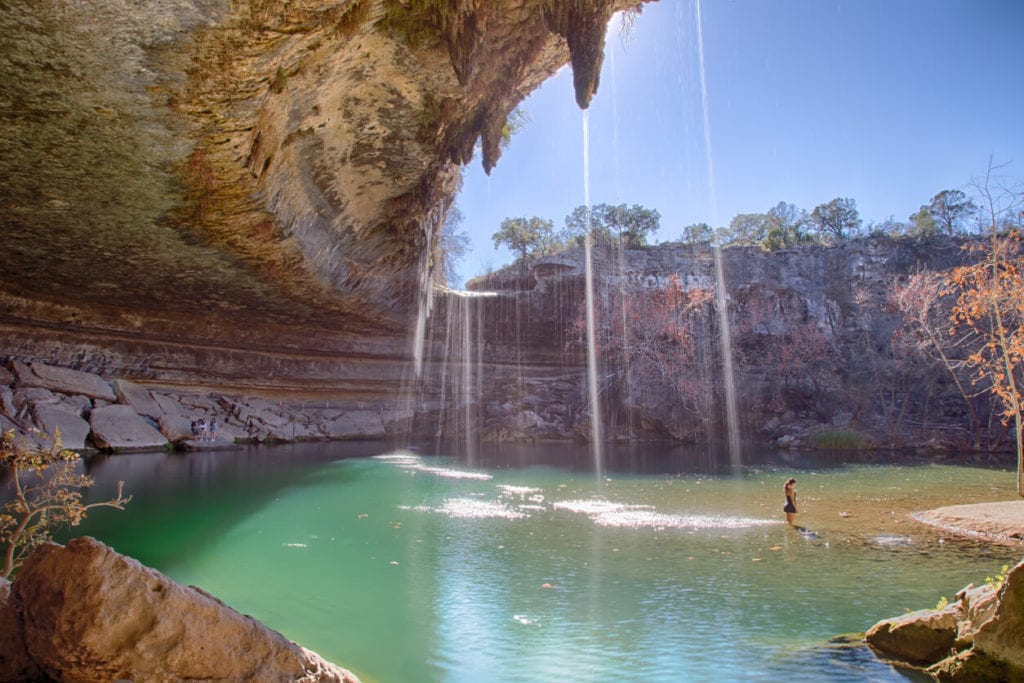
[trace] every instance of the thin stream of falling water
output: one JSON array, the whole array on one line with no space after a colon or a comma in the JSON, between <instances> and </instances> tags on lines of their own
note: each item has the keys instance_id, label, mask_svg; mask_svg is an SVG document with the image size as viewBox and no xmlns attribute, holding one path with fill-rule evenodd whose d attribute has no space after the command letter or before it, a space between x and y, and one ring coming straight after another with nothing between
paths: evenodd
<instances>
[{"instance_id":1,"label":"thin stream of falling water","mask_svg":"<svg viewBox=\"0 0 1024 683\"><path fill-rule=\"evenodd\" d=\"M589 405L590 405L591 445L595 474L600 482L603 477L603 439L600 410L598 400L595 307L594 295L593 250L591 231L589 161L589 112L583 109L583 166L584 196L586 209L586 227L584 243L585 257L585 299Z\"/></svg>"},{"instance_id":2,"label":"thin stream of falling water","mask_svg":"<svg viewBox=\"0 0 1024 683\"><path fill-rule=\"evenodd\" d=\"M473 353L471 329L473 299L466 297L460 303L462 310L462 383L460 401L463 407L466 455L468 462L471 466L475 465L476 460L474 432L475 413L474 409L477 404L477 397L473 395L475 366L473 362Z\"/></svg>"},{"instance_id":3,"label":"thin stream of falling water","mask_svg":"<svg viewBox=\"0 0 1024 683\"><path fill-rule=\"evenodd\" d=\"M631 440L634 434L633 408L633 378L631 358L631 337L628 325L629 297L626 274L626 262L625 249L620 239L616 252L618 284L622 364L623 374L620 383L624 393L623 401L627 407L625 418L626 422L625 435ZM620 180L621 176L618 132L619 126L617 92L616 65L614 40L607 43L606 51L610 72L612 116L612 147L616 202L621 199ZM625 30L620 22L619 32Z\"/></svg>"},{"instance_id":4,"label":"thin stream of falling water","mask_svg":"<svg viewBox=\"0 0 1024 683\"><path fill-rule=\"evenodd\" d=\"M716 286L716 307L718 311L726 408L727 434L730 460L733 465L741 465L741 452L738 413L735 386L731 333L728 316L725 280L719 236L716 230L713 241L713 255ZM704 54L701 6L701 0L695 0L697 44L699 59L699 76L701 91L706 168L711 206L712 224L717 226L719 221L713 161Z\"/></svg>"},{"instance_id":5,"label":"thin stream of falling water","mask_svg":"<svg viewBox=\"0 0 1024 683\"><path fill-rule=\"evenodd\" d=\"M412 343L412 351L414 363L414 370L415 378L419 379L422 374L427 322L431 311L433 300L433 280L429 263L429 251L425 249L420 257L418 280L418 290L417 315Z\"/></svg>"}]
</instances>

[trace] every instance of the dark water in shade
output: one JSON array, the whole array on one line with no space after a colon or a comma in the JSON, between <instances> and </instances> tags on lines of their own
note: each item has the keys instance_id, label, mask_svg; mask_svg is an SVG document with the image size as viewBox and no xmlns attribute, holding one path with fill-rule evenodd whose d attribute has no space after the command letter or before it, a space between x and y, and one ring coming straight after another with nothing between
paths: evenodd
<instances>
[{"instance_id":1,"label":"dark water in shade","mask_svg":"<svg viewBox=\"0 0 1024 683\"><path fill-rule=\"evenodd\" d=\"M909 518L909 513L940 505L1012 498L1014 476L1005 470L900 462L884 457L851 466L830 455L755 453L738 470L705 453L653 446L607 452L603 480L588 470L587 450L568 446L484 448L475 461L391 451L379 444L308 444L192 454L140 454L93 459L89 466L96 496L109 495L120 478L135 498L125 512L98 510L79 529L185 583L197 585L323 656L353 670L368 683L520 681L886 681L907 679L863 649L828 645L834 635L864 630L878 620L928 606L1020 559L1021 550L950 538ZM782 523L782 484L787 476L797 477L802 533Z\"/></svg>"}]
</instances>

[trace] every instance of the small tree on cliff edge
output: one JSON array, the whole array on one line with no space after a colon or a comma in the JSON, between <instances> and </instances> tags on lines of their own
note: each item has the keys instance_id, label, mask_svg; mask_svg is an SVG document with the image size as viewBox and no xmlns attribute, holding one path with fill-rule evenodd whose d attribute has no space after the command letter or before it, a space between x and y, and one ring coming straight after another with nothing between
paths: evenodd
<instances>
[{"instance_id":1,"label":"small tree on cliff edge","mask_svg":"<svg viewBox=\"0 0 1024 683\"><path fill-rule=\"evenodd\" d=\"M957 296L951 319L953 324L952 335L961 327L968 327L980 337L982 346L968 357L967 364L975 370L976 381L984 380L991 383L991 389L1002 403L1004 422L1014 424L1017 455L1017 493L1024 498L1024 251L1020 224L1024 218L1021 209L1024 198L1019 187L996 192L990 185L994 168L990 167L985 180L976 184L991 233L990 241L974 250L982 256L975 264L953 268L947 279L950 293Z\"/></svg>"},{"instance_id":2,"label":"small tree on cliff edge","mask_svg":"<svg viewBox=\"0 0 1024 683\"><path fill-rule=\"evenodd\" d=\"M534 216L530 218L521 217L517 218L507 218L503 220L498 231L493 234L492 238L496 249L503 244L516 253L521 261L525 261L529 257L539 254L543 254L554 240L553 221Z\"/></svg>"},{"instance_id":3,"label":"small tree on cliff edge","mask_svg":"<svg viewBox=\"0 0 1024 683\"><path fill-rule=\"evenodd\" d=\"M84 519L88 510L97 507L111 507L122 509L132 498L122 494L123 482L118 482L117 495L111 500L83 505L81 490L92 485L92 478L75 472L79 455L73 451L62 448L59 432L55 435L50 449L41 449L23 440L16 440L12 429L0 436L0 462L10 470L13 496L0 510L0 547L4 554L0 577L9 578L19 567L34 548L50 539L53 530L65 525L76 526Z\"/></svg>"}]
</instances>

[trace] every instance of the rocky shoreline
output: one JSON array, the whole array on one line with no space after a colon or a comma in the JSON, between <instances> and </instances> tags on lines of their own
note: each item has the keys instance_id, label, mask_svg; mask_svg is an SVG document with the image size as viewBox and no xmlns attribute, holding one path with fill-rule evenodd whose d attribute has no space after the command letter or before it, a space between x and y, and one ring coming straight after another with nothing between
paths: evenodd
<instances>
[{"instance_id":1,"label":"rocky shoreline","mask_svg":"<svg viewBox=\"0 0 1024 683\"><path fill-rule=\"evenodd\" d=\"M308 440L366 440L385 439L408 429L414 416L411 406L394 405L383 409L358 402L325 400L288 402L260 398L183 392L155 386L151 387L122 379L108 381L97 374L40 363L10 359L0 370L0 430L14 430L16 437L45 449L58 431L65 449L116 451L168 448L193 449L227 448L239 443L286 442ZM193 433L193 423L201 420L219 422L217 433L204 438Z\"/></svg>"},{"instance_id":2,"label":"rocky shoreline","mask_svg":"<svg viewBox=\"0 0 1024 683\"><path fill-rule=\"evenodd\" d=\"M876 623L865 635L866 642L881 657L916 669L937 680L996 682L1024 680L1024 561L997 579L980 586L968 585L956 594L955 599L934 609L921 610Z\"/></svg>"},{"instance_id":3,"label":"rocky shoreline","mask_svg":"<svg viewBox=\"0 0 1024 683\"><path fill-rule=\"evenodd\" d=\"M1024 680L1024 560L1002 576L978 586L971 584L956 593L954 599L933 609L920 610L878 622L865 633L865 641L880 657L920 671L937 680L974 681L1001 681ZM998 543L1024 546L1024 499L942 507L914 514L913 519L948 532Z\"/></svg>"},{"instance_id":4,"label":"rocky shoreline","mask_svg":"<svg viewBox=\"0 0 1024 683\"><path fill-rule=\"evenodd\" d=\"M951 533L985 539L993 542L1015 544L1024 544L1024 499L1010 501L948 506L914 514L913 518L922 523L937 527Z\"/></svg>"}]
</instances>

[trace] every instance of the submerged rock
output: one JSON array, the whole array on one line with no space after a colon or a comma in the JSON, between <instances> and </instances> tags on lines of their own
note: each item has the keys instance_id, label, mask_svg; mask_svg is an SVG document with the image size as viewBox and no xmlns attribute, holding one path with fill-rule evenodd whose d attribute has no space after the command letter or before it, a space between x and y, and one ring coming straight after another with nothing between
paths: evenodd
<instances>
[{"instance_id":1,"label":"submerged rock","mask_svg":"<svg viewBox=\"0 0 1024 683\"><path fill-rule=\"evenodd\" d=\"M186 587L89 537L70 540L66 547L48 543L38 548L26 561L13 584L13 595L29 656L52 679L67 681L110 681L120 679L157 682L196 680L275 682L280 681L358 683L356 676L294 643L249 616L243 615L198 588Z\"/></svg>"}]
</instances>

